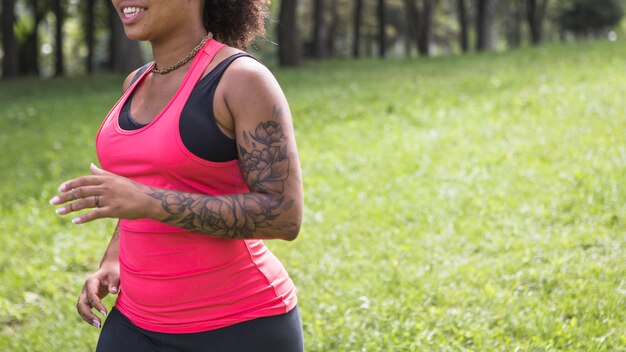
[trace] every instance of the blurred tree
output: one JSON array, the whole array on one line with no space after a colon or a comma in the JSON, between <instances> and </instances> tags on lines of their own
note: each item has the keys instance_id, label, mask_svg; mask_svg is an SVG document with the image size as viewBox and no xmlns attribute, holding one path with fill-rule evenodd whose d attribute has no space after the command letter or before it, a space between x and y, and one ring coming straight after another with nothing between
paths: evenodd
<instances>
[{"instance_id":1,"label":"blurred tree","mask_svg":"<svg viewBox=\"0 0 626 352\"><path fill-rule=\"evenodd\" d=\"M65 73L65 67L63 55L63 27L65 15L64 13L63 2L62 0L54 0L55 27L55 76L63 76Z\"/></svg>"},{"instance_id":2,"label":"blurred tree","mask_svg":"<svg viewBox=\"0 0 626 352\"><path fill-rule=\"evenodd\" d=\"M417 4L414 0L404 0L403 4L404 8L406 25L406 37L412 40L415 40L419 54L425 56L430 55L433 32L432 29L435 0L417 0ZM411 50L410 40L407 43L407 54L410 54Z\"/></svg>"},{"instance_id":3,"label":"blurred tree","mask_svg":"<svg viewBox=\"0 0 626 352\"><path fill-rule=\"evenodd\" d=\"M578 35L584 34L588 36L598 34L598 32L608 29L619 24L624 15L624 11L620 0L570 0L570 3L562 8L558 17L558 21L562 29L573 32Z\"/></svg>"},{"instance_id":4,"label":"blurred tree","mask_svg":"<svg viewBox=\"0 0 626 352\"><path fill-rule=\"evenodd\" d=\"M15 33L13 26L15 23L15 0L2 0L2 24L0 25L0 29L2 32L2 51L4 55L2 59L2 78L5 79L14 78L18 76L17 56L17 41L15 37Z\"/></svg>"},{"instance_id":5,"label":"blurred tree","mask_svg":"<svg viewBox=\"0 0 626 352\"><path fill-rule=\"evenodd\" d=\"M325 19L325 6L324 0L314 0L313 3L313 55L314 58L321 59L327 56L327 27Z\"/></svg>"},{"instance_id":6,"label":"blurred tree","mask_svg":"<svg viewBox=\"0 0 626 352\"><path fill-rule=\"evenodd\" d=\"M405 48L406 54L409 58L411 55L413 44L418 42L419 34L419 24L420 20L419 11L414 0L404 0L403 3L404 7L405 19Z\"/></svg>"},{"instance_id":7,"label":"blurred tree","mask_svg":"<svg viewBox=\"0 0 626 352\"><path fill-rule=\"evenodd\" d=\"M430 55L430 51L432 36L433 12L434 8L435 0L422 0L422 6L419 12L418 29L417 38L418 50L421 55L426 56Z\"/></svg>"},{"instance_id":8,"label":"blurred tree","mask_svg":"<svg viewBox=\"0 0 626 352\"><path fill-rule=\"evenodd\" d=\"M523 8L524 6L523 2L527 0L514 0L505 3L505 7L504 11L507 19L505 22L506 41L509 48L516 48L521 45L522 35Z\"/></svg>"},{"instance_id":9,"label":"blurred tree","mask_svg":"<svg viewBox=\"0 0 626 352\"><path fill-rule=\"evenodd\" d=\"M2 0L2 15L1 17L2 21L1 28L3 44L2 49L4 54L3 58L2 67L3 78L5 79L18 77L18 58L17 41L15 37L14 27L15 19L15 0Z\"/></svg>"},{"instance_id":10,"label":"blurred tree","mask_svg":"<svg viewBox=\"0 0 626 352\"><path fill-rule=\"evenodd\" d=\"M356 58L360 57L361 30L363 13L363 0L355 0L354 21L354 27L353 31L354 35L353 42L353 57Z\"/></svg>"},{"instance_id":11,"label":"blurred tree","mask_svg":"<svg viewBox=\"0 0 626 352\"><path fill-rule=\"evenodd\" d=\"M340 1L335 1L338 3L330 7L330 23L327 27L327 33L326 48L325 47L327 56L334 57L336 54L336 50L335 46L338 39L340 28L341 21L339 9L340 9Z\"/></svg>"},{"instance_id":12,"label":"blurred tree","mask_svg":"<svg viewBox=\"0 0 626 352\"><path fill-rule=\"evenodd\" d=\"M491 43L491 1L489 0L477 0L476 30L476 51L482 51L489 50Z\"/></svg>"},{"instance_id":13,"label":"blurred tree","mask_svg":"<svg viewBox=\"0 0 626 352\"><path fill-rule=\"evenodd\" d=\"M85 40L87 47L87 55L85 61L86 70L88 74L92 74L94 71L94 62L95 40L95 0L87 0L85 4L85 14L84 18L85 36Z\"/></svg>"},{"instance_id":14,"label":"blurred tree","mask_svg":"<svg viewBox=\"0 0 626 352\"><path fill-rule=\"evenodd\" d=\"M466 5L465 0L457 0L457 8L459 27L459 40L461 49L464 53L469 51L469 36L467 16L467 9Z\"/></svg>"},{"instance_id":15,"label":"blurred tree","mask_svg":"<svg viewBox=\"0 0 626 352\"><path fill-rule=\"evenodd\" d=\"M543 34L544 20L546 13L547 6L549 1L547 0L526 0L526 14L531 36L531 43L535 46L540 44L543 38Z\"/></svg>"},{"instance_id":16,"label":"blurred tree","mask_svg":"<svg viewBox=\"0 0 626 352\"><path fill-rule=\"evenodd\" d=\"M379 56L384 59L386 55L386 48L387 44L386 35L386 7L385 0L378 0L377 14L379 25L378 31L379 31L378 37L379 47Z\"/></svg>"},{"instance_id":17,"label":"blurred tree","mask_svg":"<svg viewBox=\"0 0 626 352\"><path fill-rule=\"evenodd\" d=\"M297 0L282 0L280 3L279 19L278 24L278 48L279 64L282 66L297 66L301 63L300 43L297 25Z\"/></svg>"},{"instance_id":18,"label":"blurred tree","mask_svg":"<svg viewBox=\"0 0 626 352\"><path fill-rule=\"evenodd\" d=\"M38 76L40 74L39 61L39 52L40 48L39 37L39 26L45 16L51 9L51 2L46 0L27 0L25 4L31 15L33 23L32 27L25 33L24 32L23 41L19 44L18 54L19 52L19 69L20 75L34 75Z\"/></svg>"}]
</instances>

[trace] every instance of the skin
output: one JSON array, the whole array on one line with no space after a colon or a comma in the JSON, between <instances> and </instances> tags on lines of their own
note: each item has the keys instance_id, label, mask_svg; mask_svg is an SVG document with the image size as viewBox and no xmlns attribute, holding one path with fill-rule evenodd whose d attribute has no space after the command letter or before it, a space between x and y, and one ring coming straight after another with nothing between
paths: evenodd
<instances>
[{"instance_id":1,"label":"skin","mask_svg":"<svg viewBox=\"0 0 626 352\"><path fill-rule=\"evenodd\" d=\"M216 121L223 133L236 139L241 169L249 187L249 193L212 196L148 187L125 177L102 170L92 164L90 168L91 174L64 182L59 188L60 193L51 200L60 215L68 215L87 208L91 210L73 219L74 224L83 224L100 218L131 219L148 218L218 238L237 239L259 238L292 240L296 238L302 221L303 197L301 175L290 110L282 90L269 70L255 60L243 57L233 62L226 71L217 89L213 103ZM138 22L124 26L129 39L150 41L157 67L166 67L175 63L190 52L206 34L202 21L203 0L168 1L162 0L127 1L112 0L121 17L124 6L137 6L147 8ZM108 294L115 294L120 290L118 257L119 249L119 222L98 270L88 277L78 300L77 309L82 319L99 328L102 320L93 312L94 308L106 316L107 310L100 300ZM139 123L149 123L174 96L189 68L189 63L166 75L150 73L134 92L131 114ZM226 58L240 50L225 46L216 56L206 70L205 75ZM127 76L122 89L127 89L136 71Z\"/></svg>"}]
</instances>

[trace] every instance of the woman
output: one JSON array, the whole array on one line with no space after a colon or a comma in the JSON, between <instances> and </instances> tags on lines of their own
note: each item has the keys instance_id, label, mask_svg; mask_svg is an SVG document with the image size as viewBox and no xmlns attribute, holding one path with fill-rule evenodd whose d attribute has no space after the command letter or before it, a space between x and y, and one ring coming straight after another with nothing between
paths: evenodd
<instances>
[{"instance_id":1,"label":"woman","mask_svg":"<svg viewBox=\"0 0 626 352\"><path fill-rule=\"evenodd\" d=\"M109 293L120 293L100 333L97 351L303 351L302 329L296 302L295 287L281 264L265 246L261 239L295 240L301 224L303 200L299 163L288 103L272 74L260 63L235 47L243 47L264 30L266 0L229 1L225 0L112 0L131 40L146 40L151 43L155 61L130 74L123 83L124 94L105 119L96 139L96 148L102 169L91 165L92 174L65 182L59 188L60 193L51 200L60 215L90 209L71 221L81 224L100 218L115 218L119 221L98 271L88 278L78 301L77 309L83 319L99 328L101 320L91 309L108 314L100 299Z\"/></svg>"}]
</instances>

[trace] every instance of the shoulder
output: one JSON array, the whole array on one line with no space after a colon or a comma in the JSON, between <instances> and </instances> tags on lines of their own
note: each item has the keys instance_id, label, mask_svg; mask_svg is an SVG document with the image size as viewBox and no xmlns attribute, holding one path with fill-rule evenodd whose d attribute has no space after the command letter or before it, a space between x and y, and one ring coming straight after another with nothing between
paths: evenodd
<instances>
[{"instance_id":1,"label":"shoulder","mask_svg":"<svg viewBox=\"0 0 626 352\"><path fill-rule=\"evenodd\" d=\"M246 54L243 56L238 57L228 65L228 67L225 71L225 78L252 78L252 76L262 73L269 74L271 75L270 71L258 60L249 53L240 49L228 46L226 46L217 53L214 61L220 63L231 58L236 55L241 54Z\"/></svg>"},{"instance_id":2,"label":"shoulder","mask_svg":"<svg viewBox=\"0 0 626 352\"><path fill-rule=\"evenodd\" d=\"M256 59L249 56L242 56L232 62L224 73L223 80L227 96L234 97L238 96L242 98L250 97L251 94L257 96L264 93L269 93L280 89L279 85L271 71L264 65Z\"/></svg>"},{"instance_id":3,"label":"shoulder","mask_svg":"<svg viewBox=\"0 0 626 352\"><path fill-rule=\"evenodd\" d=\"M245 82L268 79L274 79L274 76L268 68L255 58L248 56L242 56L233 61L226 72L228 78L239 81Z\"/></svg>"}]
</instances>

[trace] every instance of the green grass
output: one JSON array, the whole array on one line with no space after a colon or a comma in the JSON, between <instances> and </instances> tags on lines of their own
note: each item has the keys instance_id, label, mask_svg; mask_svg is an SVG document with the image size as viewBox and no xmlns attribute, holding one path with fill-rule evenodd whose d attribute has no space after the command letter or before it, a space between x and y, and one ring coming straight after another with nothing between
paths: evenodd
<instances>
[{"instance_id":1,"label":"green grass","mask_svg":"<svg viewBox=\"0 0 626 352\"><path fill-rule=\"evenodd\" d=\"M306 212L302 234L296 242L267 242L288 269L298 287L307 351L626 351L626 45L618 42L554 46L503 53L414 60L331 61L276 73L292 106L305 182ZM96 267L112 230L112 220L77 227L55 215L48 201L62 181L88 172L88 163L95 160L94 137L103 117L119 95L121 76L62 80L0 82L0 249L0 351L92 351L99 333L79 320L73 308L85 276Z\"/></svg>"}]
</instances>

